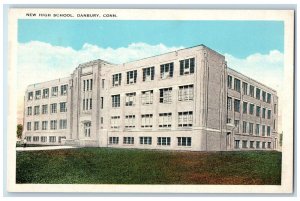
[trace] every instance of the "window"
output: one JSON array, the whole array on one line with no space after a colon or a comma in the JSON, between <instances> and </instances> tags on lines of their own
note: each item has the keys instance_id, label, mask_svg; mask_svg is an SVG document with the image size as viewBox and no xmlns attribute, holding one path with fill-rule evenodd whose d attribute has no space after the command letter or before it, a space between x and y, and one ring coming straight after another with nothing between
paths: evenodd
<instances>
[{"instance_id":1,"label":"window","mask_svg":"<svg viewBox=\"0 0 300 201\"><path fill-rule=\"evenodd\" d=\"M42 121L42 130L47 130L48 125L48 121Z\"/></svg>"},{"instance_id":2,"label":"window","mask_svg":"<svg viewBox=\"0 0 300 201\"><path fill-rule=\"evenodd\" d=\"M39 91L35 91L35 98L36 100L41 99L41 90L37 90Z\"/></svg>"},{"instance_id":3,"label":"window","mask_svg":"<svg viewBox=\"0 0 300 201\"><path fill-rule=\"evenodd\" d=\"M262 148L265 149L266 147L266 142L262 142Z\"/></svg>"},{"instance_id":4,"label":"window","mask_svg":"<svg viewBox=\"0 0 300 201\"><path fill-rule=\"evenodd\" d=\"M263 108L262 111L262 118L265 118L266 110L266 108Z\"/></svg>"},{"instance_id":5,"label":"window","mask_svg":"<svg viewBox=\"0 0 300 201\"><path fill-rule=\"evenodd\" d=\"M271 134L271 130L270 126L267 126L267 136L270 136Z\"/></svg>"},{"instance_id":6,"label":"window","mask_svg":"<svg viewBox=\"0 0 300 201\"><path fill-rule=\"evenodd\" d=\"M105 79L102 79L101 85L102 83L102 89L104 89L105 85Z\"/></svg>"},{"instance_id":7,"label":"window","mask_svg":"<svg viewBox=\"0 0 300 201\"><path fill-rule=\"evenodd\" d=\"M84 125L84 131L85 137L90 137L91 131L90 133L91 129L91 122L85 122Z\"/></svg>"},{"instance_id":8,"label":"window","mask_svg":"<svg viewBox=\"0 0 300 201\"><path fill-rule=\"evenodd\" d=\"M120 95L112 95L112 107L120 107Z\"/></svg>"},{"instance_id":9,"label":"window","mask_svg":"<svg viewBox=\"0 0 300 201\"><path fill-rule=\"evenodd\" d=\"M61 102L60 105L60 112L67 112L66 102Z\"/></svg>"},{"instance_id":10,"label":"window","mask_svg":"<svg viewBox=\"0 0 300 201\"><path fill-rule=\"evenodd\" d=\"M56 141L56 136L49 136L49 142L51 143L55 143Z\"/></svg>"},{"instance_id":11,"label":"window","mask_svg":"<svg viewBox=\"0 0 300 201\"><path fill-rule=\"evenodd\" d=\"M248 84L245 82L243 82L242 86L243 84L243 95L248 95Z\"/></svg>"},{"instance_id":12,"label":"window","mask_svg":"<svg viewBox=\"0 0 300 201\"><path fill-rule=\"evenodd\" d=\"M149 68L144 68L143 71L143 79L144 83L146 81L154 80L155 70L155 68L153 67L147 67Z\"/></svg>"},{"instance_id":13,"label":"window","mask_svg":"<svg viewBox=\"0 0 300 201\"><path fill-rule=\"evenodd\" d=\"M83 110L91 110L92 108L92 99L91 98L89 99L83 99Z\"/></svg>"},{"instance_id":14,"label":"window","mask_svg":"<svg viewBox=\"0 0 300 201\"><path fill-rule=\"evenodd\" d=\"M40 106L35 106L34 109L34 115L39 115L40 111Z\"/></svg>"},{"instance_id":15,"label":"window","mask_svg":"<svg viewBox=\"0 0 300 201\"><path fill-rule=\"evenodd\" d=\"M227 124L230 124L231 122L231 118L227 118Z\"/></svg>"},{"instance_id":16,"label":"window","mask_svg":"<svg viewBox=\"0 0 300 201\"><path fill-rule=\"evenodd\" d=\"M265 136L265 125L262 125L262 136Z\"/></svg>"},{"instance_id":17,"label":"window","mask_svg":"<svg viewBox=\"0 0 300 201\"><path fill-rule=\"evenodd\" d=\"M142 105L146 105L153 104L153 90L148 90L150 91L142 91L141 99Z\"/></svg>"},{"instance_id":18,"label":"window","mask_svg":"<svg viewBox=\"0 0 300 201\"><path fill-rule=\"evenodd\" d=\"M258 88L256 88L256 99L260 100L260 94L261 90Z\"/></svg>"},{"instance_id":19,"label":"window","mask_svg":"<svg viewBox=\"0 0 300 201\"><path fill-rule=\"evenodd\" d=\"M48 112L48 105L42 105L42 114L47 114Z\"/></svg>"},{"instance_id":20,"label":"window","mask_svg":"<svg viewBox=\"0 0 300 201\"><path fill-rule=\"evenodd\" d=\"M54 86L56 87L52 87L51 92L53 94L50 94L54 97L56 97L58 94L58 86Z\"/></svg>"},{"instance_id":21,"label":"window","mask_svg":"<svg viewBox=\"0 0 300 201\"><path fill-rule=\"evenodd\" d=\"M48 98L49 96L49 88L45 89L43 89L43 98Z\"/></svg>"},{"instance_id":22,"label":"window","mask_svg":"<svg viewBox=\"0 0 300 201\"><path fill-rule=\"evenodd\" d=\"M274 104L274 114L276 114L276 112L277 104Z\"/></svg>"},{"instance_id":23,"label":"window","mask_svg":"<svg viewBox=\"0 0 300 201\"><path fill-rule=\"evenodd\" d=\"M239 149L240 147L240 140L235 140L235 144L234 145L235 149Z\"/></svg>"},{"instance_id":24,"label":"window","mask_svg":"<svg viewBox=\"0 0 300 201\"><path fill-rule=\"evenodd\" d=\"M231 97L227 97L227 110L230 111L232 110L232 98Z\"/></svg>"},{"instance_id":25,"label":"window","mask_svg":"<svg viewBox=\"0 0 300 201\"><path fill-rule=\"evenodd\" d=\"M235 99L234 102L234 111L236 112L240 112L240 100Z\"/></svg>"},{"instance_id":26,"label":"window","mask_svg":"<svg viewBox=\"0 0 300 201\"><path fill-rule=\"evenodd\" d=\"M268 142L267 147L269 149L271 149L271 142Z\"/></svg>"},{"instance_id":27,"label":"window","mask_svg":"<svg viewBox=\"0 0 300 201\"><path fill-rule=\"evenodd\" d=\"M253 133L253 123L249 123L249 134L252 135Z\"/></svg>"},{"instance_id":28,"label":"window","mask_svg":"<svg viewBox=\"0 0 300 201\"><path fill-rule=\"evenodd\" d=\"M271 110L268 110L267 117L269 119L271 119Z\"/></svg>"},{"instance_id":29,"label":"window","mask_svg":"<svg viewBox=\"0 0 300 201\"><path fill-rule=\"evenodd\" d=\"M254 148L254 141L250 141L250 148Z\"/></svg>"},{"instance_id":30,"label":"window","mask_svg":"<svg viewBox=\"0 0 300 201\"><path fill-rule=\"evenodd\" d=\"M100 105L101 103L100 108L103 109L104 103L104 99L105 98L101 97L101 100Z\"/></svg>"},{"instance_id":31,"label":"window","mask_svg":"<svg viewBox=\"0 0 300 201\"><path fill-rule=\"evenodd\" d=\"M256 141L256 148L259 149L260 147L260 141Z\"/></svg>"},{"instance_id":32,"label":"window","mask_svg":"<svg viewBox=\"0 0 300 201\"><path fill-rule=\"evenodd\" d=\"M149 145L153 144L152 143L152 137L139 137L140 141L140 144Z\"/></svg>"},{"instance_id":33,"label":"window","mask_svg":"<svg viewBox=\"0 0 300 201\"><path fill-rule=\"evenodd\" d=\"M267 93L267 103L271 103L271 94Z\"/></svg>"},{"instance_id":34,"label":"window","mask_svg":"<svg viewBox=\"0 0 300 201\"><path fill-rule=\"evenodd\" d=\"M144 114L142 115L141 116L141 127L144 128L152 128L153 120L153 114Z\"/></svg>"},{"instance_id":35,"label":"window","mask_svg":"<svg viewBox=\"0 0 300 201\"><path fill-rule=\"evenodd\" d=\"M274 118L273 124L273 128L275 131L276 127L276 120Z\"/></svg>"},{"instance_id":36,"label":"window","mask_svg":"<svg viewBox=\"0 0 300 201\"><path fill-rule=\"evenodd\" d=\"M32 107L30 106L31 107L27 107L27 114L28 116L32 115Z\"/></svg>"},{"instance_id":37,"label":"window","mask_svg":"<svg viewBox=\"0 0 300 201\"><path fill-rule=\"evenodd\" d=\"M247 102L243 102L243 113L246 114L247 114L247 109L248 103Z\"/></svg>"},{"instance_id":38,"label":"window","mask_svg":"<svg viewBox=\"0 0 300 201\"><path fill-rule=\"evenodd\" d=\"M127 74L127 84L131 84L136 83L137 75L137 70L132 70L134 71L128 71Z\"/></svg>"},{"instance_id":39,"label":"window","mask_svg":"<svg viewBox=\"0 0 300 201\"><path fill-rule=\"evenodd\" d=\"M47 142L47 137L45 136L41 136L41 142Z\"/></svg>"},{"instance_id":40,"label":"window","mask_svg":"<svg viewBox=\"0 0 300 201\"><path fill-rule=\"evenodd\" d=\"M118 144L119 142L119 137L109 137L109 144Z\"/></svg>"},{"instance_id":41,"label":"window","mask_svg":"<svg viewBox=\"0 0 300 201\"><path fill-rule=\"evenodd\" d=\"M65 85L61 85L61 95L67 95L67 91L68 85L67 84Z\"/></svg>"},{"instance_id":42,"label":"window","mask_svg":"<svg viewBox=\"0 0 300 201\"><path fill-rule=\"evenodd\" d=\"M31 122L27 122L27 131L31 131Z\"/></svg>"},{"instance_id":43,"label":"window","mask_svg":"<svg viewBox=\"0 0 300 201\"><path fill-rule=\"evenodd\" d=\"M158 137L157 140L157 145L164 145L162 146L170 145L171 139L170 137Z\"/></svg>"},{"instance_id":44,"label":"window","mask_svg":"<svg viewBox=\"0 0 300 201\"><path fill-rule=\"evenodd\" d=\"M31 142L31 136L27 136L26 138L28 142Z\"/></svg>"},{"instance_id":45,"label":"window","mask_svg":"<svg viewBox=\"0 0 300 201\"><path fill-rule=\"evenodd\" d=\"M191 146L192 138L190 137L177 137L178 142L178 146Z\"/></svg>"},{"instance_id":46,"label":"window","mask_svg":"<svg viewBox=\"0 0 300 201\"><path fill-rule=\"evenodd\" d=\"M33 92L28 92L28 101L31 100L33 100Z\"/></svg>"},{"instance_id":47,"label":"window","mask_svg":"<svg viewBox=\"0 0 300 201\"><path fill-rule=\"evenodd\" d=\"M191 59L180 60L180 75L188 74L192 74L194 73L195 63L195 58L189 58Z\"/></svg>"},{"instance_id":48,"label":"window","mask_svg":"<svg viewBox=\"0 0 300 201\"><path fill-rule=\"evenodd\" d=\"M249 114L253 115L254 113L254 104L250 104L249 110Z\"/></svg>"},{"instance_id":49,"label":"window","mask_svg":"<svg viewBox=\"0 0 300 201\"><path fill-rule=\"evenodd\" d=\"M243 140L242 143L242 148L247 148L247 140Z\"/></svg>"},{"instance_id":50,"label":"window","mask_svg":"<svg viewBox=\"0 0 300 201\"><path fill-rule=\"evenodd\" d=\"M120 116L111 116L111 128L117 129L120 128Z\"/></svg>"},{"instance_id":51,"label":"window","mask_svg":"<svg viewBox=\"0 0 300 201\"><path fill-rule=\"evenodd\" d=\"M264 91L262 91L262 98L263 102L266 102L266 92Z\"/></svg>"},{"instance_id":52,"label":"window","mask_svg":"<svg viewBox=\"0 0 300 201\"><path fill-rule=\"evenodd\" d=\"M260 108L261 110L260 106L256 106L256 116L259 117L260 117Z\"/></svg>"},{"instance_id":53,"label":"window","mask_svg":"<svg viewBox=\"0 0 300 201\"><path fill-rule=\"evenodd\" d=\"M234 120L234 124L237 132L238 134L240 129L239 121L240 120Z\"/></svg>"},{"instance_id":54,"label":"window","mask_svg":"<svg viewBox=\"0 0 300 201\"><path fill-rule=\"evenodd\" d=\"M83 80L83 91L87 90L86 89L86 80Z\"/></svg>"},{"instance_id":55,"label":"window","mask_svg":"<svg viewBox=\"0 0 300 201\"><path fill-rule=\"evenodd\" d=\"M247 122L243 121L243 133L247 133Z\"/></svg>"},{"instance_id":56,"label":"window","mask_svg":"<svg viewBox=\"0 0 300 201\"><path fill-rule=\"evenodd\" d=\"M232 76L228 75L227 78L227 85L229 89L232 89Z\"/></svg>"},{"instance_id":57,"label":"window","mask_svg":"<svg viewBox=\"0 0 300 201\"><path fill-rule=\"evenodd\" d=\"M89 82L89 80L86 80L86 86L85 84L86 88L85 91L89 91L89 85L90 87Z\"/></svg>"},{"instance_id":58,"label":"window","mask_svg":"<svg viewBox=\"0 0 300 201\"><path fill-rule=\"evenodd\" d=\"M186 111L184 112L178 112L178 127L192 127L193 123L193 112L191 111Z\"/></svg>"},{"instance_id":59,"label":"window","mask_svg":"<svg viewBox=\"0 0 300 201\"><path fill-rule=\"evenodd\" d=\"M193 100L194 94L194 92L193 85L186 85L184 86L179 86L178 99L180 101L184 101Z\"/></svg>"},{"instance_id":60,"label":"window","mask_svg":"<svg viewBox=\"0 0 300 201\"><path fill-rule=\"evenodd\" d=\"M160 89L160 103L171 103L172 101L172 88L163 88L165 89Z\"/></svg>"},{"instance_id":61,"label":"window","mask_svg":"<svg viewBox=\"0 0 300 201\"><path fill-rule=\"evenodd\" d=\"M39 136L33 136L33 142L38 142L39 140Z\"/></svg>"},{"instance_id":62,"label":"window","mask_svg":"<svg viewBox=\"0 0 300 201\"><path fill-rule=\"evenodd\" d=\"M93 86L93 79L90 79L90 89L92 92Z\"/></svg>"},{"instance_id":63,"label":"window","mask_svg":"<svg viewBox=\"0 0 300 201\"><path fill-rule=\"evenodd\" d=\"M260 131L259 132L260 126L259 124L256 124L255 130L255 134L258 135L259 135Z\"/></svg>"},{"instance_id":64,"label":"window","mask_svg":"<svg viewBox=\"0 0 300 201\"><path fill-rule=\"evenodd\" d=\"M57 130L57 120L51 120L50 123L50 130Z\"/></svg>"},{"instance_id":65,"label":"window","mask_svg":"<svg viewBox=\"0 0 300 201\"><path fill-rule=\"evenodd\" d=\"M134 93L126 93L125 96L125 106L134 106L135 104L136 92L132 92Z\"/></svg>"},{"instance_id":66,"label":"window","mask_svg":"<svg viewBox=\"0 0 300 201\"><path fill-rule=\"evenodd\" d=\"M53 113L57 113L57 103L52 103L54 104L50 104L50 112Z\"/></svg>"},{"instance_id":67,"label":"window","mask_svg":"<svg viewBox=\"0 0 300 201\"><path fill-rule=\"evenodd\" d=\"M134 144L134 137L123 137L123 144Z\"/></svg>"},{"instance_id":68,"label":"window","mask_svg":"<svg viewBox=\"0 0 300 201\"><path fill-rule=\"evenodd\" d=\"M90 111L92 108L92 98L90 98L89 107Z\"/></svg>"},{"instance_id":69,"label":"window","mask_svg":"<svg viewBox=\"0 0 300 201\"><path fill-rule=\"evenodd\" d=\"M173 69L174 63L172 62L173 63L169 63L161 65L160 64L160 69L161 79L165 79L171 77L173 77Z\"/></svg>"},{"instance_id":70,"label":"window","mask_svg":"<svg viewBox=\"0 0 300 201\"><path fill-rule=\"evenodd\" d=\"M172 113L160 113L159 116L159 127L162 128L170 128L172 123Z\"/></svg>"},{"instance_id":71,"label":"window","mask_svg":"<svg viewBox=\"0 0 300 201\"><path fill-rule=\"evenodd\" d=\"M135 128L135 115L126 115L125 118L125 128Z\"/></svg>"},{"instance_id":72,"label":"window","mask_svg":"<svg viewBox=\"0 0 300 201\"><path fill-rule=\"evenodd\" d=\"M36 121L34 123L34 128L35 132L37 130L39 130L39 123L40 122Z\"/></svg>"},{"instance_id":73,"label":"window","mask_svg":"<svg viewBox=\"0 0 300 201\"><path fill-rule=\"evenodd\" d=\"M61 119L59 123L59 128L62 129L67 129L67 119Z\"/></svg>"},{"instance_id":74,"label":"window","mask_svg":"<svg viewBox=\"0 0 300 201\"><path fill-rule=\"evenodd\" d=\"M103 124L103 117L100 118L100 123Z\"/></svg>"},{"instance_id":75,"label":"window","mask_svg":"<svg viewBox=\"0 0 300 201\"><path fill-rule=\"evenodd\" d=\"M239 93L240 91L240 80L235 78L234 81L234 90L238 91Z\"/></svg>"},{"instance_id":76,"label":"window","mask_svg":"<svg viewBox=\"0 0 300 201\"><path fill-rule=\"evenodd\" d=\"M114 74L112 77L113 83L112 81L112 86L117 86L121 85L121 81L122 77L121 73L117 73L119 74Z\"/></svg>"},{"instance_id":77,"label":"window","mask_svg":"<svg viewBox=\"0 0 300 201\"><path fill-rule=\"evenodd\" d=\"M250 85L249 93L251 97L254 97L254 86Z\"/></svg>"}]
</instances>

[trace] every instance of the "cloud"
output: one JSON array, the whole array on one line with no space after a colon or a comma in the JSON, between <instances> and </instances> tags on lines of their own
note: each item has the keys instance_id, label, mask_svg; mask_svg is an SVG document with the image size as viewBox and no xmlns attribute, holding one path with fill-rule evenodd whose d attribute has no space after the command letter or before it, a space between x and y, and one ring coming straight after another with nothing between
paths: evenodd
<instances>
[{"instance_id":1,"label":"cloud","mask_svg":"<svg viewBox=\"0 0 300 201\"><path fill-rule=\"evenodd\" d=\"M111 63L123 63L176 50L184 48L185 47L168 47L163 44L152 45L144 43L133 43L127 46L114 49L109 47L107 48L100 47L96 45L85 43L79 51L69 47L54 46L47 43L36 41L25 43L20 43L18 46L18 55L17 84L19 97L18 100L18 109L19 123L21 121L23 110L23 97L27 86L31 84L69 76L80 63L86 62L91 60L100 59L105 60ZM245 58L238 58L226 53L224 54L230 68L232 68L265 84L279 91L282 84L283 64L283 53L277 50L273 50L266 54L255 53Z\"/></svg>"}]
</instances>

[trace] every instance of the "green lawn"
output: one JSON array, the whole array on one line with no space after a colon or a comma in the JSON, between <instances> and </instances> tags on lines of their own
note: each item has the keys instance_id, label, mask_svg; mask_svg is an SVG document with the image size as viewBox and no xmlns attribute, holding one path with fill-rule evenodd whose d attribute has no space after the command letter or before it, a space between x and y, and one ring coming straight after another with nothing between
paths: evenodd
<instances>
[{"instance_id":1,"label":"green lawn","mask_svg":"<svg viewBox=\"0 0 300 201\"><path fill-rule=\"evenodd\" d=\"M17 183L38 183L61 184L259 184L280 185L281 181L281 152L275 152L252 151L246 152L186 152L143 150L129 149L93 148L81 148L79 149L17 152L17 169L16 173Z\"/></svg>"}]
</instances>

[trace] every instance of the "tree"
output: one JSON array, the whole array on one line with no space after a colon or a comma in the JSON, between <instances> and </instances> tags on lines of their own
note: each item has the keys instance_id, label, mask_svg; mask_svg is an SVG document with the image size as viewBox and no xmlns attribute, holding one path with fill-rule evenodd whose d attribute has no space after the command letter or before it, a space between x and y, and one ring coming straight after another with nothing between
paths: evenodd
<instances>
[{"instance_id":1,"label":"tree","mask_svg":"<svg viewBox=\"0 0 300 201\"><path fill-rule=\"evenodd\" d=\"M17 138L21 139L22 137L23 125L22 124L18 124L17 127L17 132L16 132L17 134Z\"/></svg>"}]
</instances>

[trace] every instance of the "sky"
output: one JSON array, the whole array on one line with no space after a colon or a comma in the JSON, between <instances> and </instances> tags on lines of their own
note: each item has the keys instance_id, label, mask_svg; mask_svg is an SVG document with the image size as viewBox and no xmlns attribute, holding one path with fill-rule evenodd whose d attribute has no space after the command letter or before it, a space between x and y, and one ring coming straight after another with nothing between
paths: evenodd
<instances>
[{"instance_id":1,"label":"sky","mask_svg":"<svg viewBox=\"0 0 300 201\"><path fill-rule=\"evenodd\" d=\"M18 89L18 116L20 121L23 111L23 96L28 85L70 75L77 66L81 63L96 59L100 59L117 64L139 59L202 44L224 55L227 61L228 66L273 88L280 94L283 76L284 38L284 23L279 21L212 21L169 21L121 20L117 21L111 20L43 20L18 20L18 67L17 71Z\"/></svg>"}]
</instances>

